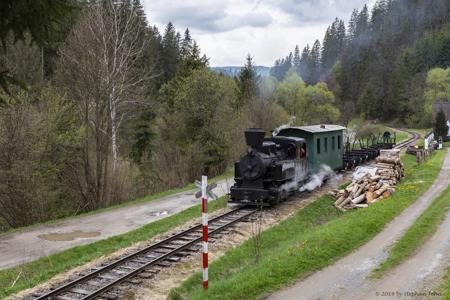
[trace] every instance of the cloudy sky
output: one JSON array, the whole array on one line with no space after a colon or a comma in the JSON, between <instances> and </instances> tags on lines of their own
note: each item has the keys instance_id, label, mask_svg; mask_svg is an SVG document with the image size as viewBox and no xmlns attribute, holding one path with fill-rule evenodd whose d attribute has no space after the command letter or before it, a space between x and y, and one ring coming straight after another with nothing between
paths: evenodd
<instances>
[{"instance_id":1,"label":"cloudy sky","mask_svg":"<svg viewBox=\"0 0 450 300\"><path fill-rule=\"evenodd\" d=\"M210 66L217 66L242 65L245 61L245 56L249 53L253 56L256 64L261 65L272 66L275 59L288 54L298 44L302 49L307 43L311 45L317 37L322 42L324 33L328 25L337 17L341 18L347 22L354 7L361 8L366 2L371 8L375 0L141 0L150 24L154 24L159 27L162 33L165 25L171 20L179 32L183 32L186 27L190 29L192 36L199 44L203 53L210 57Z\"/></svg>"}]
</instances>

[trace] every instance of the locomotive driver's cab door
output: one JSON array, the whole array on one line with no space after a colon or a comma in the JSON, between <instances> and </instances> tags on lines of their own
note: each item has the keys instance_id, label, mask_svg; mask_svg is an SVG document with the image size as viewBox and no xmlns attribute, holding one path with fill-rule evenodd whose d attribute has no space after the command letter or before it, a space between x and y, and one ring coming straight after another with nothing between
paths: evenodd
<instances>
[{"instance_id":1,"label":"locomotive driver's cab door","mask_svg":"<svg viewBox=\"0 0 450 300\"><path fill-rule=\"evenodd\" d=\"M302 143L301 146L298 147L297 155L297 159L300 160L302 168L302 169L306 171L307 169L308 164L307 157L307 150L306 143Z\"/></svg>"}]
</instances>

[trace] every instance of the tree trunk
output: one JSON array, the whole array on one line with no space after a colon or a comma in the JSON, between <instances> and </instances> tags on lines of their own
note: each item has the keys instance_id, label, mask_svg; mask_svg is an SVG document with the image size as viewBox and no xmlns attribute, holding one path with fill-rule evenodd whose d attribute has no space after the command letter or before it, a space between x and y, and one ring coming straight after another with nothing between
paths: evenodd
<instances>
[{"instance_id":1,"label":"tree trunk","mask_svg":"<svg viewBox=\"0 0 450 300\"><path fill-rule=\"evenodd\" d=\"M111 92L110 95L109 103L110 107L111 127L111 135L112 157L112 175L114 178L116 169L118 157L117 135L118 131L117 116L117 111L115 95L115 88L113 87Z\"/></svg>"}]
</instances>

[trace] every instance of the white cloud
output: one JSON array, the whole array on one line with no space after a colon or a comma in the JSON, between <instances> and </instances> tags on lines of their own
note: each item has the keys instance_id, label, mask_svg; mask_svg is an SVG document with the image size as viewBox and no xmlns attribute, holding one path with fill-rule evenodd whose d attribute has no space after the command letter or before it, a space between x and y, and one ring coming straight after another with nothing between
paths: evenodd
<instances>
[{"instance_id":1,"label":"white cloud","mask_svg":"<svg viewBox=\"0 0 450 300\"><path fill-rule=\"evenodd\" d=\"M275 59L286 55L298 44L302 49L308 42L311 46L315 39L322 40L326 27L337 17L342 18L347 21L353 8L360 8L367 2L371 7L375 0L364 1L360 0L223 0L219 1L197 0L142 0L146 14L150 24L156 24L163 31L163 26L171 20L179 32L183 32L185 28L189 27L193 38L197 40L203 52L209 57L212 66L243 65L245 61L245 56L249 53L253 56L256 64L261 65L271 66Z\"/></svg>"}]
</instances>

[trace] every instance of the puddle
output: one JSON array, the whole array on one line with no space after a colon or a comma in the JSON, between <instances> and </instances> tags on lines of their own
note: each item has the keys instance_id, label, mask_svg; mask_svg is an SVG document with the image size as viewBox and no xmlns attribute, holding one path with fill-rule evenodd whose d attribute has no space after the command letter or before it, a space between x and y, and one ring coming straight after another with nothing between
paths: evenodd
<instances>
[{"instance_id":1,"label":"puddle","mask_svg":"<svg viewBox=\"0 0 450 300\"><path fill-rule=\"evenodd\" d=\"M169 213L168 211L164 210L165 211L160 211L152 213L153 216L158 216L156 217L161 216L168 215Z\"/></svg>"},{"instance_id":2,"label":"puddle","mask_svg":"<svg viewBox=\"0 0 450 300\"><path fill-rule=\"evenodd\" d=\"M78 230L75 231L62 233L56 233L42 234L38 236L39 238L50 241L70 241L74 240L78 238L88 238L95 237L101 235L101 233L99 232L85 232Z\"/></svg>"}]
</instances>

